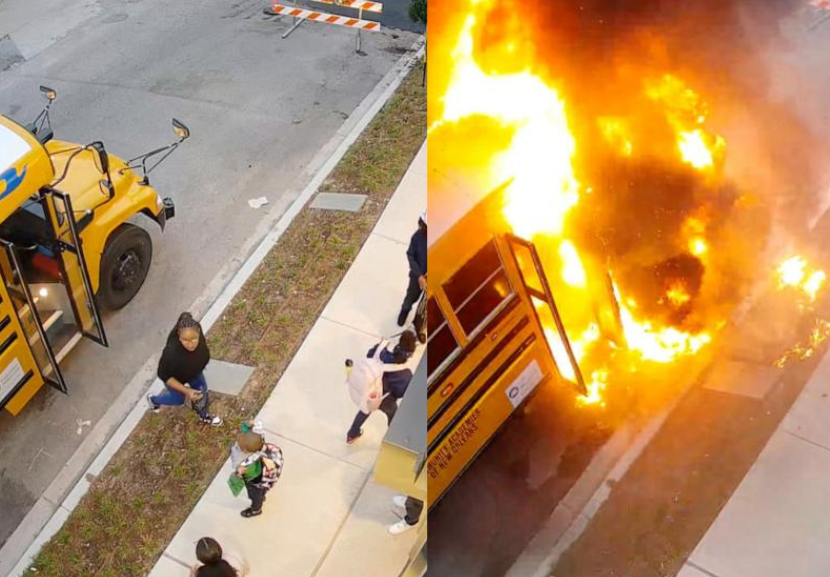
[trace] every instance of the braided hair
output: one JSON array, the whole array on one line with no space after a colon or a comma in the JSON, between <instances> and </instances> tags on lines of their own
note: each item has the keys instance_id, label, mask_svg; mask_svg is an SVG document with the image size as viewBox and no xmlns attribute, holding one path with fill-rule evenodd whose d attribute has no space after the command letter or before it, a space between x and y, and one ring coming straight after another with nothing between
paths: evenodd
<instances>
[{"instance_id":1,"label":"braided hair","mask_svg":"<svg viewBox=\"0 0 830 577\"><path fill-rule=\"evenodd\" d=\"M168 343L177 339L183 330L194 329L198 331L201 337L203 332L200 323L196 321L190 312L182 312L177 321L168 338Z\"/></svg>"}]
</instances>

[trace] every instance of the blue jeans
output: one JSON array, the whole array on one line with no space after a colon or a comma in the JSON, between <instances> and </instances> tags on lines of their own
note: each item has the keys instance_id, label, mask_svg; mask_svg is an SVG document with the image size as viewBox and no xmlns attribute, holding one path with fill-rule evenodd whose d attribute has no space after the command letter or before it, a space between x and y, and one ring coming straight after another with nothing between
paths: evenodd
<instances>
[{"instance_id":1,"label":"blue jeans","mask_svg":"<svg viewBox=\"0 0 830 577\"><path fill-rule=\"evenodd\" d=\"M185 396L181 393L173 389L165 384L165 391L158 395L149 397L155 405L165 405L176 406L185 404ZM208 413L207 409L209 404L207 383L203 374L200 374L189 383L190 388L198 390L202 393L204 398L199 403L202 408L198 413L203 418L207 417Z\"/></svg>"},{"instance_id":2,"label":"blue jeans","mask_svg":"<svg viewBox=\"0 0 830 577\"><path fill-rule=\"evenodd\" d=\"M387 417L388 424L390 424L396 413L398 407L396 398L391 394L382 400L379 408ZM347 434L349 438L355 438L361 436L361 427L369 417L371 414L358 411Z\"/></svg>"}]
</instances>

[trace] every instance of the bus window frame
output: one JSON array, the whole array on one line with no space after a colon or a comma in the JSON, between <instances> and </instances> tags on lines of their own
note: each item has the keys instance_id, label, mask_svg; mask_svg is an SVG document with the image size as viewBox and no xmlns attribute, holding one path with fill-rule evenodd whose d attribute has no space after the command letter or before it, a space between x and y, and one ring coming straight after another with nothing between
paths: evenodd
<instances>
[{"instance_id":1,"label":"bus window frame","mask_svg":"<svg viewBox=\"0 0 830 577\"><path fill-rule=\"evenodd\" d=\"M460 353L463 349L459 337L444 311L438 294L427 294L427 302L434 300L436 306L444 321L433 331L430 331L427 340L427 352L429 349L429 344L433 337L445 328L448 328L454 340L456 345L455 349L448 354L432 373L428 373L428 383L432 383L444 370ZM427 311L429 310L429 306L427 306Z\"/></svg>"},{"instance_id":2,"label":"bus window frame","mask_svg":"<svg viewBox=\"0 0 830 577\"><path fill-rule=\"evenodd\" d=\"M443 328L444 324L449 326L458 346L428 377L428 386L437 381L448 367L481 333L487 329L495 318L516 299L520 298L505 262L505 258L494 234L485 242L480 245L471 257L459 265L447 281L436 288L428 298L434 297L440 311L444 318L444 323L438 328ZM468 334L463 328L454 308L447 297L443 287L459 270L473 259L480 252L489 244L493 245L499 261L499 267L494 271L466 297L457 310L461 310L486 285L501 271L510 291L507 296L478 323L472 332Z\"/></svg>"}]
</instances>

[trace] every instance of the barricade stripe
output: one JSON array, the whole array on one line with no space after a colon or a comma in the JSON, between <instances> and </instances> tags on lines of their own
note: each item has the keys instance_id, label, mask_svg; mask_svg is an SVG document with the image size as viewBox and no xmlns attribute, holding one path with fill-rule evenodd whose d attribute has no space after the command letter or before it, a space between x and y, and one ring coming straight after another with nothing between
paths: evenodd
<instances>
[{"instance_id":1,"label":"barricade stripe","mask_svg":"<svg viewBox=\"0 0 830 577\"><path fill-rule=\"evenodd\" d=\"M277 3L273 3L272 9L275 14L286 14L297 18L301 18L319 22L374 31L379 30L381 26L379 22L368 20L364 20L314 11L294 8Z\"/></svg>"},{"instance_id":2,"label":"barricade stripe","mask_svg":"<svg viewBox=\"0 0 830 577\"><path fill-rule=\"evenodd\" d=\"M382 13L383 6L382 2L378 2L366 0L313 0L311 1L332 5L336 5L356 9L361 9L368 12L377 13Z\"/></svg>"}]
</instances>

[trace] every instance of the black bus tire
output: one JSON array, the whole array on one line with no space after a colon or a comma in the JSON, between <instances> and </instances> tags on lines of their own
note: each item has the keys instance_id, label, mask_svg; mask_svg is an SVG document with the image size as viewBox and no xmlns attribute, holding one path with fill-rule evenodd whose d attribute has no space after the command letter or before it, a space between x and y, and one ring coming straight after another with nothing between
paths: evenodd
<instances>
[{"instance_id":1,"label":"black bus tire","mask_svg":"<svg viewBox=\"0 0 830 577\"><path fill-rule=\"evenodd\" d=\"M149 235L143 228L126 223L119 226L109 237L101 260L99 288L96 297L99 304L109 310L118 310L127 305L136 295L145 281L152 259L152 241Z\"/></svg>"}]
</instances>

